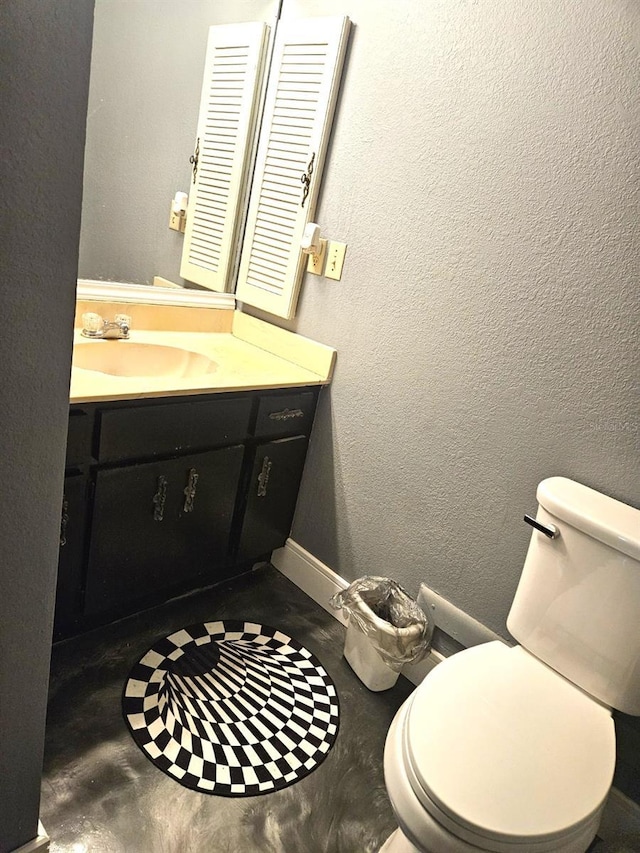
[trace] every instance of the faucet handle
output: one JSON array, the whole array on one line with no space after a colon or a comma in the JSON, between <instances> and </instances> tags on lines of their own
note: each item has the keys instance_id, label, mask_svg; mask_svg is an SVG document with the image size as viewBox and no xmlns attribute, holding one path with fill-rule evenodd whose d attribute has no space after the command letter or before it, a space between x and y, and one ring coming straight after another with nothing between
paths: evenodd
<instances>
[{"instance_id":1,"label":"faucet handle","mask_svg":"<svg viewBox=\"0 0 640 853\"><path fill-rule=\"evenodd\" d=\"M128 331L131 327L131 316L127 314L123 313L117 313L114 318L114 322L124 327L126 327Z\"/></svg>"},{"instance_id":2,"label":"faucet handle","mask_svg":"<svg viewBox=\"0 0 640 853\"><path fill-rule=\"evenodd\" d=\"M100 314L90 312L82 314L83 333L91 333L95 334L101 331L104 325L104 321Z\"/></svg>"}]
</instances>

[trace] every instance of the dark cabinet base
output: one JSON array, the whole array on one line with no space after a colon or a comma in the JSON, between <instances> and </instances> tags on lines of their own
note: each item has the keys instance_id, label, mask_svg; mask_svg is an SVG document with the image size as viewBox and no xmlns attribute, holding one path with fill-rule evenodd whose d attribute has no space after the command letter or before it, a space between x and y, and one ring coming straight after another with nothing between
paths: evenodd
<instances>
[{"instance_id":1,"label":"dark cabinet base","mask_svg":"<svg viewBox=\"0 0 640 853\"><path fill-rule=\"evenodd\" d=\"M72 409L62 529L66 530L66 544L61 544L54 639L60 639L164 601L176 594L211 585L241 572L285 543L290 531L319 389L235 394L83 405Z\"/></svg>"}]
</instances>

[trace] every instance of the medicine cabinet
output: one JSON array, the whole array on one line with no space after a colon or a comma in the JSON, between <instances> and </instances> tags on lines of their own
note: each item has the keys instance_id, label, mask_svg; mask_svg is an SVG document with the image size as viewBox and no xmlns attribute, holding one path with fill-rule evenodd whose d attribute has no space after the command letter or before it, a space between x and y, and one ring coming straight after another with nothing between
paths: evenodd
<instances>
[{"instance_id":1,"label":"medicine cabinet","mask_svg":"<svg viewBox=\"0 0 640 853\"><path fill-rule=\"evenodd\" d=\"M299 248L304 228L314 216L351 23L346 16L279 21L269 68L261 121L259 114L267 61L269 29L265 24L223 25L210 28L198 123L192 160L193 172L180 274L186 279L214 291L230 291L235 283L238 300L284 318L293 318L307 257ZM250 176L253 130L261 123L253 172Z\"/></svg>"}]
</instances>

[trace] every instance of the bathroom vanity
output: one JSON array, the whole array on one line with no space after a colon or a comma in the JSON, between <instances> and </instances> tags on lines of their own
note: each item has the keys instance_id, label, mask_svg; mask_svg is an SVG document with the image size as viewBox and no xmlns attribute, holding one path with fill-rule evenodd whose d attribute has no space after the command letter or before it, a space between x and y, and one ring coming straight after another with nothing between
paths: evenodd
<instances>
[{"instance_id":1,"label":"bathroom vanity","mask_svg":"<svg viewBox=\"0 0 640 853\"><path fill-rule=\"evenodd\" d=\"M290 531L320 387L329 379L262 348L229 334L189 335L189 344L217 361L217 372L191 381L179 378L136 380L81 370L73 370L67 451L54 638L63 638L245 571L284 543ZM290 359L295 357L296 335L277 330ZM129 343L96 341L105 353L124 352ZM152 332L139 332L136 344L154 337ZM252 328L263 334L267 325L255 321ZM236 330L254 321L238 318ZM278 388L278 361L282 362Z\"/></svg>"}]
</instances>

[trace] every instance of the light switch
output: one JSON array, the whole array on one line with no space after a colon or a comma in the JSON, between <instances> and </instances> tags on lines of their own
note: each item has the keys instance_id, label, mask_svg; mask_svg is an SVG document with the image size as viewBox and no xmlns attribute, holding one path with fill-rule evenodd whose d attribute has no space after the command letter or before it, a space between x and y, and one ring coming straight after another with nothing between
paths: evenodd
<instances>
[{"instance_id":1,"label":"light switch","mask_svg":"<svg viewBox=\"0 0 640 853\"><path fill-rule=\"evenodd\" d=\"M324 275L328 278L336 280L340 280L341 278L345 255L346 254L347 244L338 242L330 241L327 247L327 256Z\"/></svg>"}]
</instances>

